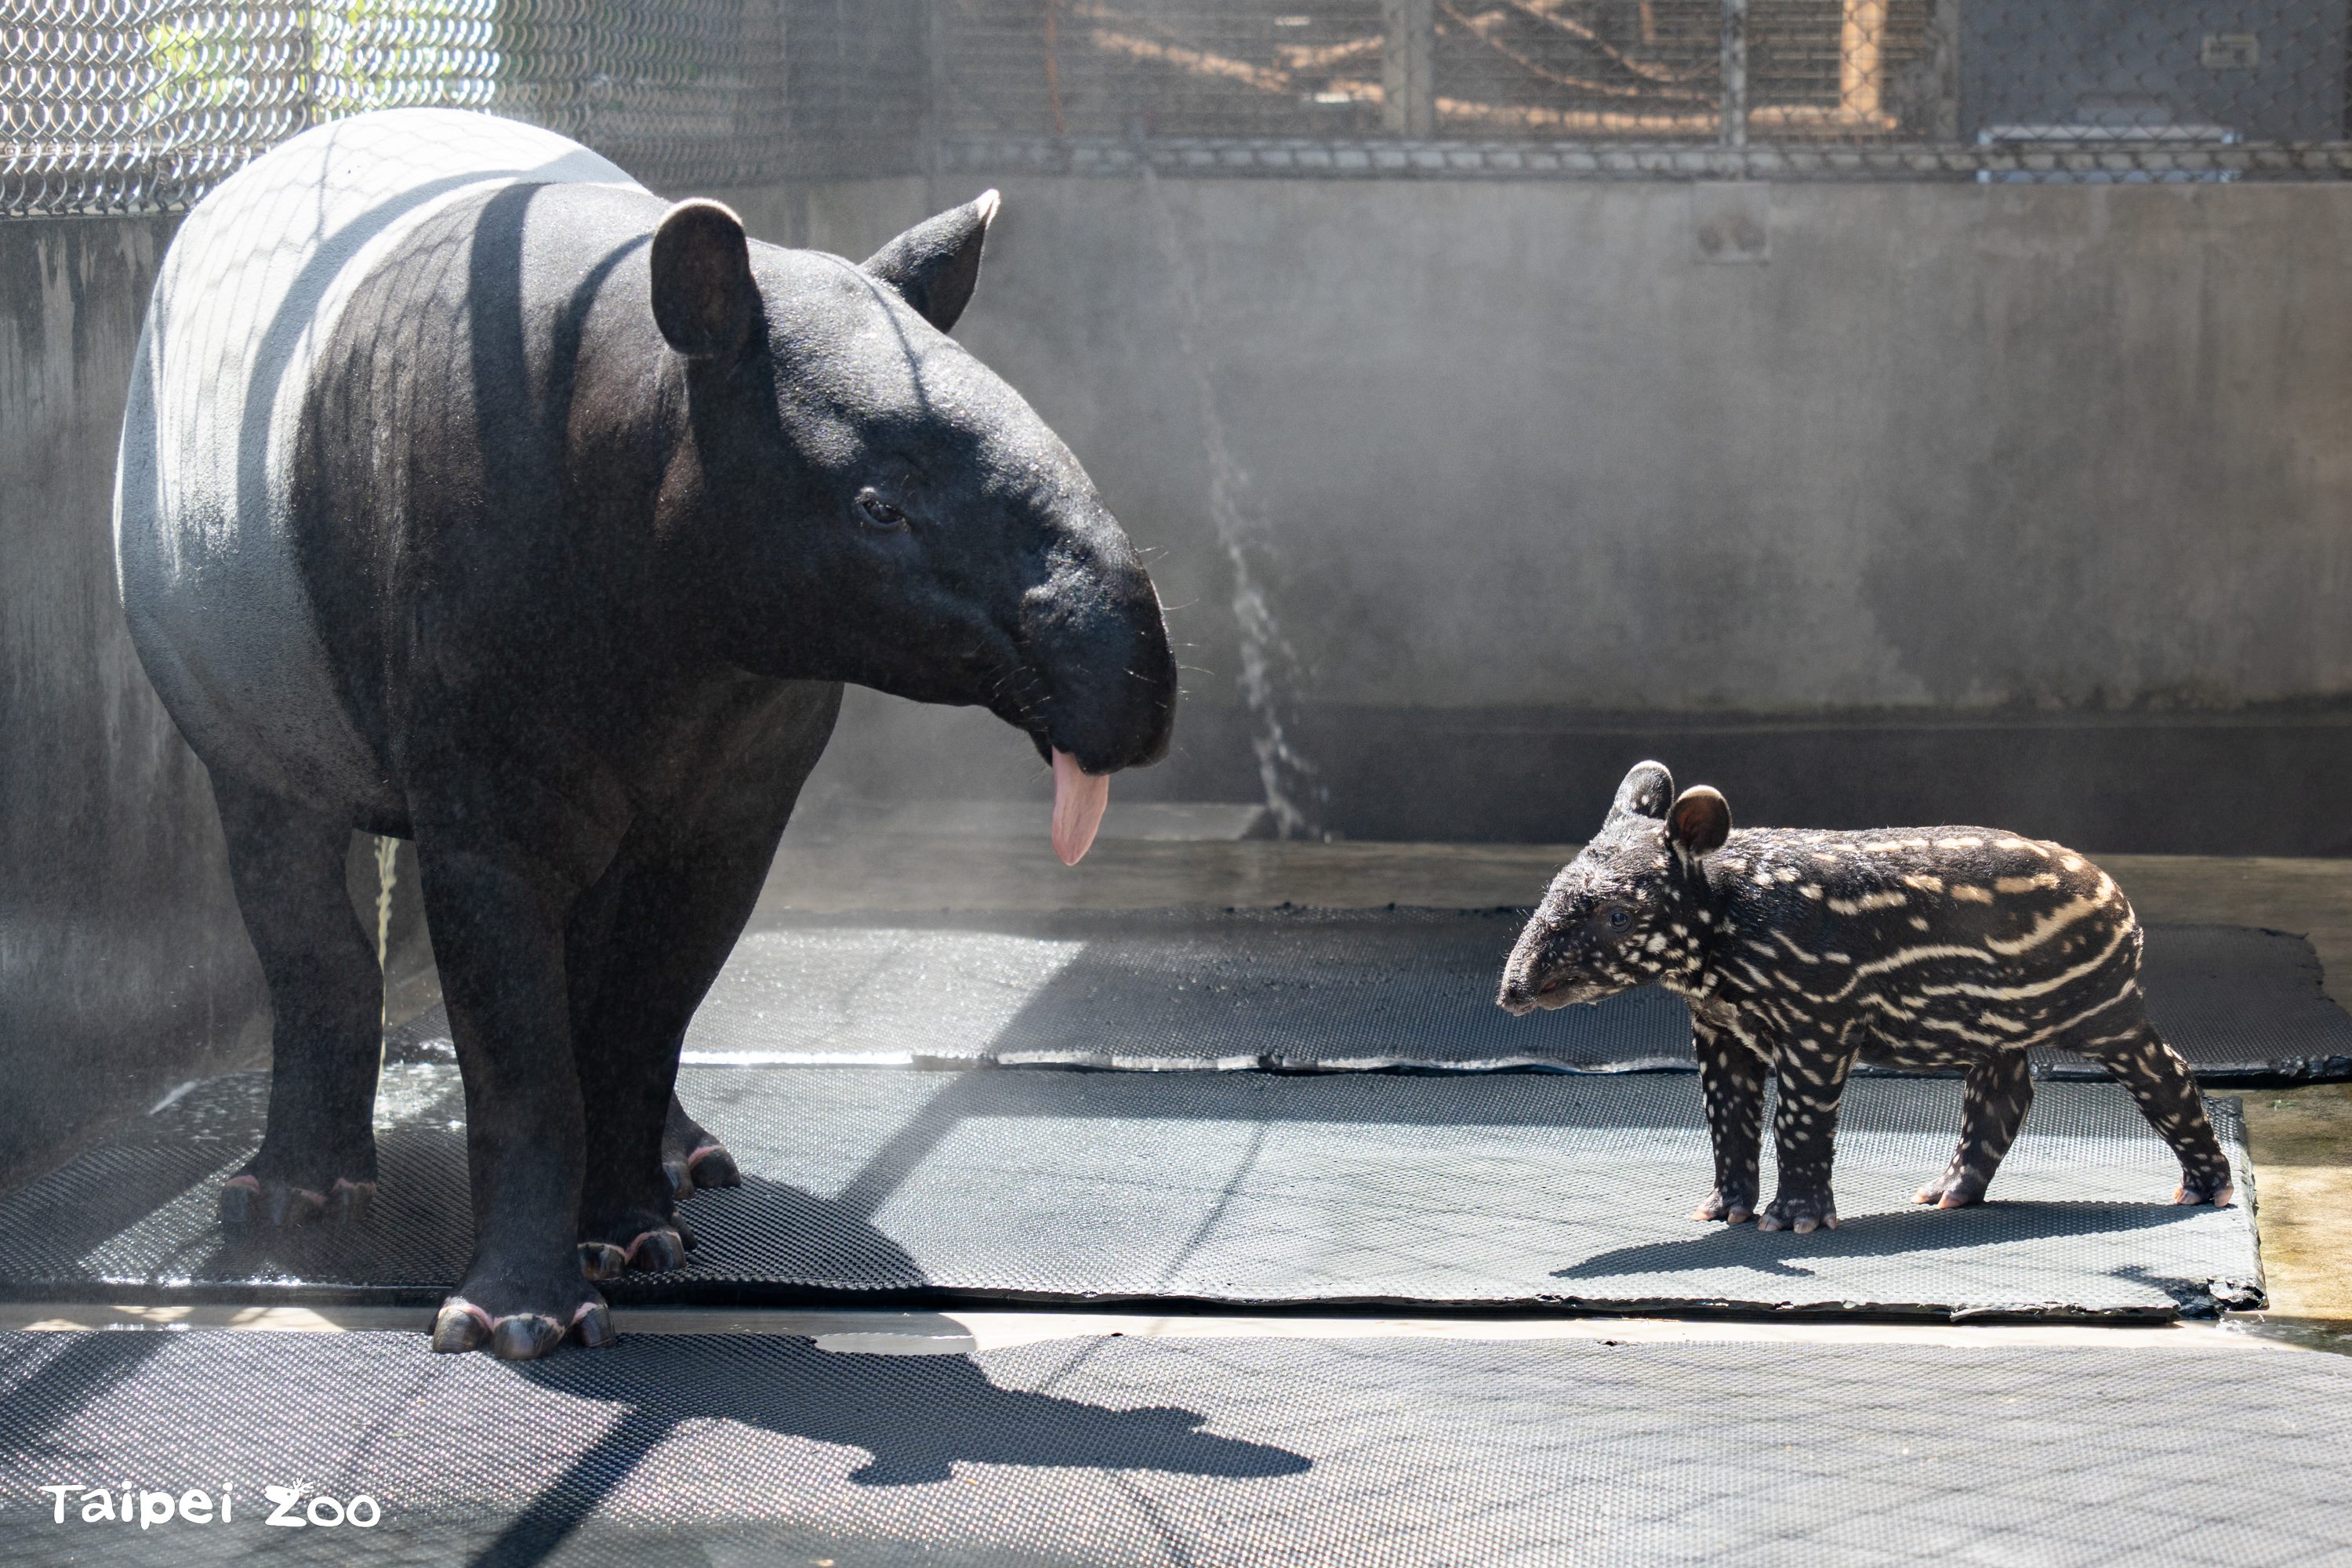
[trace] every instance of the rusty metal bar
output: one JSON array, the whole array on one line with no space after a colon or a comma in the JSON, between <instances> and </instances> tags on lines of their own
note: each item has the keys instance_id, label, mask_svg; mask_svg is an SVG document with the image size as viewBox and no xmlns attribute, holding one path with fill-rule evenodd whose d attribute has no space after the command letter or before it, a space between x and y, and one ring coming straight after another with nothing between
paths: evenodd
<instances>
[{"instance_id":1,"label":"rusty metal bar","mask_svg":"<svg viewBox=\"0 0 2352 1568\"><path fill-rule=\"evenodd\" d=\"M1435 0L1383 0L1382 127L1391 134L1412 138L1429 138L1435 131L1434 29Z\"/></svg>"}]
</instances>

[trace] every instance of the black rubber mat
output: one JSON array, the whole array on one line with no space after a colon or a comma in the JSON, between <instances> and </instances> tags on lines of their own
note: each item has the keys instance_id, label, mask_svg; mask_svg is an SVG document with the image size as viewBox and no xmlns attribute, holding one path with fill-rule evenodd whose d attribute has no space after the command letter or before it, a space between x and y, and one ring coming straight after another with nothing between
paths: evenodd
<instances>
[{"instance_id":1,"label":"black rubber mat","mask_svg":"<svg viewBox=\"0 0 2352 1568\"><path fill-rule=\"evenodd\" d=\"M614 1300L698 1302L1184 1300L1232 1303L1392 1303L2158 1317L2259 1302L2261 1277L2250 1208L2173 1207L2177 1163L2114 1084L2045 1084L1986 1205L1950 1213L1913 1207L1908 1194L1943 1167L1958 1128L1959 1084L1950 1079L1875 1078L1851 1087L1838 1140L1839 1229L1802 1237L1698 1224L1683 1216L1712 1184L1696 1075L1118 1073L864 1068L688 1068L679 1092L733 1151L746 1176L740 1189L696 1195L687 1213L701 1242L688 1269L611 1285ZM468 1250L459 1088L453 1068L409 1065L387 1073L380 1211L364 1226L227 1234L213 1219L216 1187L257 1142L264 1083L258 1074L218 1079L0 1202L0 1293L46 1299L432 1300L457 1279ZM2214 1117L2251 1192L2236 1101L2220 1100Z\"/></svg>"},{"instance_id":2,"label":"black rubber mat","mask_svg":"<svg viewBox=\"0 0 2352 1568\"><path fill-rule=\"evenodd\" d=\"M688 1059L705 1063L971 1062L1130 1068L1546 1069L1585 1072L1693 1068L1686 1012L1655 987L1599 1004L1515 1019L1493 1005L1497 978L1526 911L1253 910L872 918L838 922L761 921L747 932L690 1028ZM2318 961L2302 938L2233 926L2151 928L2145 973L2157 1023L2202 1075L2237 1079L2352 1078L2352 1020L2321 990ZM436 1008L394 1032L393 1054L406 1059L448 1059L446 1015ZM2104 1076L2071 1053L2046 1053L2042 1070L2053 1077Z\"/></svg>"},{"instance_id":3,"label":"black rubber mat","mask_svg":"<svg viewBox=\"0 0 2352 1568\"><path fill-rule=\"evenodd\" d=\"M614 1348L521 1365L431 1354L419 1335L188 1332L0 1334L0 1561L26 1565L233 1563L250 1557L328 1563L639 1564L1276 1565L1601 1568L1673 1563L2331 1564L2347 1560L2342 1479L2352 1465L2352 1359L2287 1350L1733 1342L1656 1344L1472 1340L1072 1339L954 1356L838 1354L801 1339L625 1337ZM41 1486L217 1494L233 1486L230 1522L82 1522L89 1493L41 1493ZM289 1516L327 1519L361 1496L375 1526L270 1527L267 1486L305 1489Z\"/></svg>"}]
</instances>

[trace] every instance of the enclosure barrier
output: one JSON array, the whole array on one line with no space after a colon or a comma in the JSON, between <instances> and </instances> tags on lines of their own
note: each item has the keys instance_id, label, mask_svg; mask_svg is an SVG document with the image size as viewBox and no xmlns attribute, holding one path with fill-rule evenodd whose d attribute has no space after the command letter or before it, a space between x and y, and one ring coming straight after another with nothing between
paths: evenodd
<instances>
[{"instance_id":1,"label":"enclosure barrier","mask_svg":"<svg viewBox=\"0 0 2352 1568\"><path fill-rule=\"evenodd\" d=\"M2136 183L2339 176L2351 167L2345 0L2086 0L2059 7L2021 0L342 0L323 5L187 4L181 0L19 0L0 35L0 214L173 210L284 136L340 114L398 103L491 109L579 137L658 186L710 188L952 167L1233 174L1892 177Z\"/></svg>"},{"instance_id":2,"label":"enclosure barrier","mask_svg":"<svg viewBox=\"0 0 2352 1568\"><path fill-rule=\"evenodd\" d=\"M1835 175L2131 182L2336 176L2352 164L2347 136L2347 6L2338 0L2254 0L2225 10L2177 0L2086 0L2057 7L2019 0L944 0L936 56L952 162L1063 171L1402 175L1485 174L1712 177Z\"/></svg>"},{"instance_id":3,"label":"enclosure barrier","mask_svg":"<svg viewBox=\"0 0 2352 1568\"><path fill-rule=\"evenodd\" d=\"M731 187L919 165L923 0L336 0L329 5L195 4L184 0L14 0L0 31L0 216L183 209L246 162L302 129L347 114L400 105L483 109L543 125L595 147L656 187Z\"/></svg>"},{"instance_id":4,"label":"enclosure barrier","mask_svg":"<svg viewBox=\"0 0 2352 1568\"><path fill-rule=\"evenodd\" d=\"M2011 0L341 0L333 5L190 5L171 0L20 0L0 35L0 212L173 212L278 140L335 116L407 102L487 108L576 136L660 188L709 188L935 169L1244 174L1553 174L1557 176L1853 176L2009 181L2334 179L2349 169L2346 0L2249 0L2221 12L2191 0L2088 0L2063 7Z\"/></svg>"}]
</instances>

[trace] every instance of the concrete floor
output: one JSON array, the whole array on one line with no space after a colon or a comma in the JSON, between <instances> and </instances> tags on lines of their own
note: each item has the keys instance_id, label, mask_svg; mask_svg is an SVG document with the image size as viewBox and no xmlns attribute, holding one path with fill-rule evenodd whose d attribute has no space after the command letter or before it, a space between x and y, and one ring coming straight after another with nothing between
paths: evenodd
<instances>
[{"instance_id":1,"label":"concrete floor","mask_svg":"<svg viewBox=\"0 0 2352 1568\"><path fill-rule=\"evenodd\" d=\"M1747 1345L1759 1357L1777 1345L1817 1345L1820 1358L1858 1358L1879 1345L1937 1347L1959 1363L1990 1350L2151 1351L2150 1375L2178 1375L2182 1351L2221 1377L2223 1361L2266 1383L2310 1364L2285 1360L2315 1350L2352 1353L2352 1295L2342 1264L2352 1245L2352 1085L2244 1094L2253 1143L2260 1223L2273 1310L2211 1324L2131 1325L1457 1316L1402 1317L1370 1310L1316 1316L1202 1312L977 1311L622 1309L613 1315L622 1334L803 1335L820 1350L855 1355L956 1356L1029 1343L1119 1335L1153 1339L1304 1338L1389 1342L1430 1340ZM1491 907L1530 903L1573 847L1103 840L1078 868L1054 861L1040 822L1034 839L793 833L777 859L759 907L765 911L1150 908L1172 904ZM2249 923L2308 933L2345 1002L2352 984L2352 862L2117 858L2105 860L2148 921ZM425 1328L419 1309L205 1306L163 1308L57 1302L0 1304L0 1330L203 1331L303 1334ZM1998 1422L2000 1411L1957 1409L1958 1420ZM407 1006L430 1001L429 989L410 988Z\"/></svg>"},{"instance_id":2,"label":"concrete floor","mask_svg":"<svg viewBox=\"0 0 2352 1568\"><path fill-rule=\"evenodd\" d=\"M1078 868L1063 868L1050 854L1042 805L1034 839L790 833L759 903L761 912L940 909L1140 909L1180 904L1476 907L1531 904L1576 847L1373 843L1163 842L1104 837ZM2257 1174L2259 1223L2272 1304L2266 1321L2329 1339L2352 1326L2352 1086L2329 1085L2243 1093ZM2314 943L2336 1000L2352 1007L2352 860L2120 856L2102 858L2147 922L2248 924L2303 933Z\"/></svg>"}]
</instances>

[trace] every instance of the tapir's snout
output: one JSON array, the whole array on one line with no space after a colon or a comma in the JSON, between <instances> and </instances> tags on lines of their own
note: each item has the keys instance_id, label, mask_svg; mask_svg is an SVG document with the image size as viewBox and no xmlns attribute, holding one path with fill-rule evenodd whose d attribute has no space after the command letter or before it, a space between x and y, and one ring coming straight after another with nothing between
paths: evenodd
<instances>
[{"instance_id":1,"label":"tapir's snout","mask_svg":"<svg viewBox=\"0 0 2352 1568\"><path fill-rule=\"evenodd\" d=\"M1598 1001L1618 989L1584 974L1551 924L1539 910L1525 928L1507 963L1497 994L1497 1005L1517 1017L1538 1009L1556 1009L1576 1003Z\"/></svg>"},{"instance_id":2,"label":"tapir's snout","mask_svg":"<svg viewBox=\"0 0 2352 1568\"><path fill-rule=\"evenodd\" d=\"M1058 574L1050 592L1032 595L1024 618L1026 648L1047 697L1037 713L1044 743L1072 757L1087 773L1098 775L1157 762L1167 754L1172 736L1178 694L1178 673L1157 591L1139 563L1113 559Z\"/></svg>"}]
</instances>

